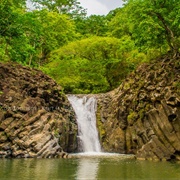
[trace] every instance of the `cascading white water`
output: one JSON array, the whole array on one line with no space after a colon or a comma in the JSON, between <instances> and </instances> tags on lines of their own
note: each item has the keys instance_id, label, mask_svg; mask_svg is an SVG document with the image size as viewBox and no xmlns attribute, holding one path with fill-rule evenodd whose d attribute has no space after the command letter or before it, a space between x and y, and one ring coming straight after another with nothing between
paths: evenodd
<instances>
[{"instance_id":1,"label":"cascading white water","mask_svg":"<svg viewBox=\"0 0 180 180\"><path fill-rule=\"evenodd\" d=\"M93 97L87 97L85 96L81 98L74 95L69 95L68 98L75 112L77 120L78 126L78 137L80 141L80 147L82 152L101 152L101 148L98 135L96 124L96 114L97 102L95 98Z\"/></svg>"}]
</instances>

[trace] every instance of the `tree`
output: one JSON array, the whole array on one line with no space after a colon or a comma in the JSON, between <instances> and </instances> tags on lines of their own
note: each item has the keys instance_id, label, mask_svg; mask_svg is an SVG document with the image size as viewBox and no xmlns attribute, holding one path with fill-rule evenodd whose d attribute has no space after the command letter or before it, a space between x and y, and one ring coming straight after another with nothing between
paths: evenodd
<instances>
[{"instance_id":1,"label":"tree","mask_svg":"<svg viewBox=\"0 0 180 180\"><path fill-rule=\"evenodd\" d=\"M78 32L84 36L88 37L89 36L95 35L96 36L106 36L107 29L108 29L107 25L107 21L106 16L96 15L90 15L92 16L80 18L75 20L77 32Z\"/></svg>"},{"instance_id":2,"label":"tree","mask_svg":"<svg viewBox=\"0 0 180 180\"><path fill-rule=\"evenodd\" d=\"M65 15L62 15L56 12L50 12L45 9L41 10L37 10L26 12L22 5L21 9L12 3L15 1L7 0L3 0L3 3L0 4L0 22L1 26L0 33L0 43L2 44L0 48L0 54L1 60L7 60L7 59L21 63L25 65L27 64L31 66L32 65L34 66L39 65L46 59L48 55L51 51L56 49L72 40L76 36L75 31L75 26L73 21L69 19L69 17Z\"/></svg>"},{"instance_id":3,"label":"tree","mask_svg":"<svg viewBox=\"0 0 180 180\"><path fill-rule=\"evenodd\" d=\"M133 25L132 34L135 40L139 46L146 45L148 48L153 46L160 47L165 44L167 44L174 55L178 53L179 49L180 42L179 38L180 34L180 28L179 24L180 20L180 1L178 0L128 0L128 4L126 6L128 13L129 11L129 16L130 20Z\"/></svg>"},{"instance_id":4,"label":"tree","mask_svg":"<svg viewBox=\"0 0 180 180\"><path fill-rule=\"evenodd\" d=\"M120 39L109 37L101 37L95 36L84 39L72 42L56 50L51 52L49 59L49 63L45 67L45 71L65 88L65 92L70 93L93 93L106 92L118 86L128 73L134 69L141 61L145 60L144 54L139 54L135 47L134 43L129 36L125 36Z\"/></svg>"},{"instance_id":5,"label":"tree","mask_svg":"<svg viewBox=\"0 0 180 180\"><path fill-rule=\"evenodd\" d=\"M107 15L111 17L109 22L108 25L108 35L118 38L122 38L124 36L132 36L132 32L131 31L133 24L134 23L130 22L128 9L127 7L123 7L123 8L116 9L115 13L114 11L113 11Z\"/></svg>"},{"instance_id":6,"label":"tree","mask_svg":"<svg viewBox=\"0 0 180 180\"><path fill-rule=\"evenodd\" d=\"M2 1L0 4L0 26L1 24L0 33L1 52L1 54L0 54L2 61L3 59L7 59L11 56L9 51L13 48L11 48L12 40L19 37L23 34L21 27L21 24L17 23L19 20L19 16L23 11L22 9L18 8L22 2L23 1L19 1L18 4L16 1L6 0L2 0Z\"/></svg>"},{"instance_id":7,"label":"tree","mask_svg":"<svg viewBox=\"0 0 180 180\"><path fill-rule=\"evenodd\" d=\"M54 12L50 12L45 9L37 12L42 28L43 32L40 42L41 40L42 46L42 56L41 54L42 60L46 60L49 53L54 50L59 48L64 45L76 38L75 26L73 21L68 18L68 16L59 14L60 13Z\"/></svg>"},{"instance_id":8,"label":"tree","mask_svg":"<svg viewBox=\"0 0 180 180\"><path fill-rule=\"evenodd\" d=\"M37 9L45 8L51 11L57 12L61 14L67 14L74 18L76 18L80 15L82 16L86 15L86 10L80 6L80 2L79 2L76 0L30 0L34 5Z\"/></svg>"},{"instance_id":9,"label":"tree","mask_svg":"<svg viewBox=\"0 0 180 180\"><path fill-rule=\"evenodd\" d=\"M21 31L23 32L22 35L15 39L13 39L14 43L13 45L13 49L14 55L13 54L14 59L16 56L16 62L18 58L18 60L25 65L28 64L30 67L31 65L35 66L38 64L40 64L40 61L39 61L42 48L42 39L44 30L40 21L38 12L34 11L35 12L26 12L20 15L19 16L19 21L16 23L21 25Z\"/></svg>"}]
</instances>

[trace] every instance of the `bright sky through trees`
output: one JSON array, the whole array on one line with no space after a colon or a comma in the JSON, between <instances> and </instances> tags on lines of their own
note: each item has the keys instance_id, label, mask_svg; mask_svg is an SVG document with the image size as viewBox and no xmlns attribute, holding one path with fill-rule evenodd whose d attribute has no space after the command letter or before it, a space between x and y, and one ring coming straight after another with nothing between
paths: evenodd
<instances>
[{"instance_id":1,"label":"bright sky through trees","mask_svg":"<svg viewBox=\"0 0 180 180\"><path fill-rule=\"evenodd\" d=\"M83 7L87 9L87 14L89 15L93 14L100 15L105 15L109 13L109 11L110 11L117 8L122 6L123 5L123 1L121 0L79 0L79 1Z\"/></svg>"}]
</instances>

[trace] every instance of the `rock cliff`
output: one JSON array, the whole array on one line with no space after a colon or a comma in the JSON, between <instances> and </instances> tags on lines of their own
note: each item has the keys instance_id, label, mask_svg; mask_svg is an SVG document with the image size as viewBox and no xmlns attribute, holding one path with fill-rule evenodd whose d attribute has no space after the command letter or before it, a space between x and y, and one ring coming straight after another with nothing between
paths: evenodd
<instances>
[{"instance_id":1,"label":"rock cliff","mask_svg":"<svg viewBox=\"0 0 180 180\"><path fill-rule=\"evenodd\" d=\"M105 151L124 153L134 153L138 159L161 160L168 160L173 159L180 160L180 58L176 58L172 59L167 56L150 63L150 65L146 64L142 65L135 71L122 83L118 89L106 94L97 95L98 101L98 110L97 115L99 131L102 145Z\"/></svg>"},{"instance_id":2,"label":"rock cliff","mask_svg":"<svg viewBox=\"0 0 180 180\"><path fill-rule=\"evenodd\" d=\"M158 59L150 64L143 64L137 70L130 74L122 84L116 89L108 93L95 95L98 101L97 116L97 123L99 131L100 139L104 151L123 153L131 153L135 154L137 159L160 160L172 160L170 159L180 160L180 58L176 58L172 59L167 56ZM16 64L0 64L0 157L14 157L18 158L25 157L42 157L46 158L53 157L61 157L65 155L65 152L75 152L77 149L77 126L73 110L61 88L57 83L40 71L32 69Z\"/></svg>"},{"instance_id":3,"label":"rock cliff","mask_svg":"<svg viewBox=\"0 0 180 180\"><path fill-rule=\"evenodd\" d=\"M56 84L56 82L38 70L34 70L17 64L4 64L0 63L0 157L41 157L46 158L63 156L64 152L74 152L77 147L76 139L77 131L77 127L73 111L66 97L63 93L62 88Z\"/></svg>"}]
</instances>

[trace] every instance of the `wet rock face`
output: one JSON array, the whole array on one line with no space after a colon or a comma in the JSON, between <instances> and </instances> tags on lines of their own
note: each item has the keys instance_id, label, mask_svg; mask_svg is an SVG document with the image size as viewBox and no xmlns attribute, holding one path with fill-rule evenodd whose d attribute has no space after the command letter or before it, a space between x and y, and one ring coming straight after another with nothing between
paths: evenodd
<instances>
[{"instance_id":1,"label":"wet rock face","mask_svg":"<svg viewBox=\"0 0 180 180\"><path fill-rule=\"evenodd\" d=\"M66 97L63 93L61 87L56 84L52 79L45 75L40 71L31 69L27 67L23 67L17 64L0 64L0 157L42 157L46 158L53 157L58 157L64 154L63 152L71 152L76 150L77 146L76 140L77 128L74 113Z\"/></svg>"},{"instance_id":2,"label":"wet rock face","mask_svg":"<svg viewBox=\"0 0 180 180\"><path fill-rule=\"evenodd\" d=\"M110 93L98 96L98 111L97 116L99 124L99 129L102 145L106 151L113 151L123 153L132 153L136 154L136 157L140 159L159 160L168 160L173 159L180 160L180 59L170 59L166 56L164 59L160 59L148 65L143 65L140 67L126 79L118 89Z\"/></svg>"}]
</instances>

